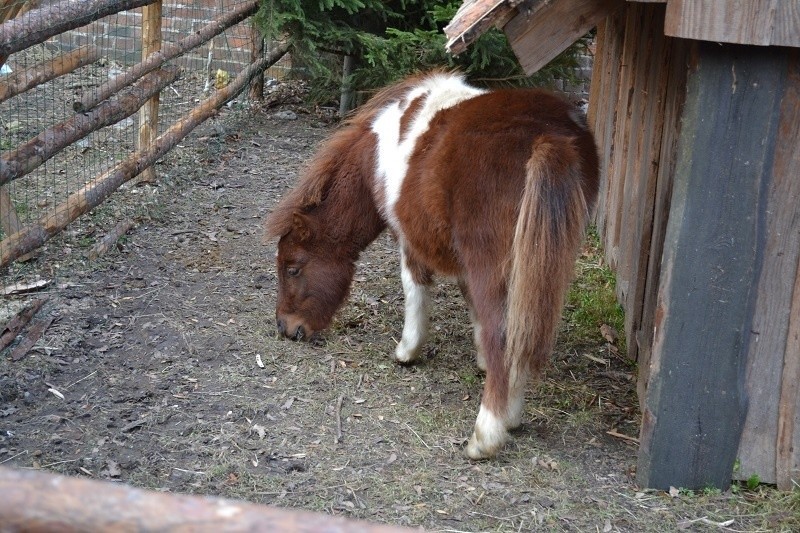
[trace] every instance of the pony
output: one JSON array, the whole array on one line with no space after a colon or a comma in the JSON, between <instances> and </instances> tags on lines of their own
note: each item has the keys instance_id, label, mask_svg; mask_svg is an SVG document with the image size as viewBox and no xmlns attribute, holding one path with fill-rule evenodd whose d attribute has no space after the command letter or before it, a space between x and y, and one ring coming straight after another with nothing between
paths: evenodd
<instances>
[{"instance_id":1,"label":"pony","mask_svg":"<svg viewBox=\"0 0 800 533\"><path fill-rule=\"evenodd\" d=\"M465 449L469 459L493 458L508 440L508 431L520 426L527 379L538 376L552 351L565 297L588 220L597 198L599 175L597 149L582 112L561 97L540 89L509 89L487 90L469 85L461 73L439 71L412 76L378 92L321 145L296 186L278 204L265 220L267 239L277 238L277 326L279 333L292 339L306 339L327 327L348 294L358 256L388 225L399 245L405 317L401 337L393 356L402 365L418 361L428 334L430 296L429 287L435 274L456 278L470 310L479 367L485 372L485 382L474 430Z\"/></svg>"}]
</instances>

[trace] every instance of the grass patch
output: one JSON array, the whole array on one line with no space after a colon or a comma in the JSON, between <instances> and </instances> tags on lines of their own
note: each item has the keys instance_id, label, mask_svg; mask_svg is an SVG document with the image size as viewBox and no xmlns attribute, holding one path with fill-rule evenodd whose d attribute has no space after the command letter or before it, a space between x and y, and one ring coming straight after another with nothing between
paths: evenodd
<instances>
[{"instance_id":1,"label":"grass patch","mask_svg":"<svg viewBox=\"0 0 800 533\"><path fill-rule=\"evenodd\" d=\"M618 335L617 346L621 354L626 352L626 341L624 337L624 312L616 297L616 287L614 274L605 263L600 243L600 238L595 228L591 227L587 234L583 252L578 259L576 267L577 273L576 278L569 290L564 314L565 326L563 333L569 338L568 343L573 346L597 344L603 340L600 329L604 324L614 328Z\"/></svg>"}]
</instances>

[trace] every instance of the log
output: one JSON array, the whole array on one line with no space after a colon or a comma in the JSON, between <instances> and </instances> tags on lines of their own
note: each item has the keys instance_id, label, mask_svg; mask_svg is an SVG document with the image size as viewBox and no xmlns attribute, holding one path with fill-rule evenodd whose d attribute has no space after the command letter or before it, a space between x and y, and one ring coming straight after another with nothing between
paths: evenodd
<instances>
[{"instance_id":1,"label":"log","mask_svg":"<svg viewBox=\"0 0 800 533\"><path fill-rule=\"evenodd\" d=\"M124 183L136 176L145 168L163 156L197 126L215 113L217 109L241 92L252 78L280 59L289 49L289 43L283 43L259 62L250 65L243 71L228 85L204 101L157 138L153 145L142 151L136 152L113 168L72 195L51 213L17 233L0 242L0 268L4 267L20 256L37 248L64 228L69 223L99 204Z\"/></svg>"},{"instance_id":2,"label":"log","mask_svg":"<svg viewBox=\"0 0 800 533\"><path fill-rule=\"evenodd\" d=\"M152 3L157 0L63 0L50 5L29 11L25 17L20 17L4 22L0 27L0 56L6 56L42 42L52 37L69 30L83 26L111 14L144 6Z\"/></svg>"},{"instance_id":3,"label":"log","mask_svg":"<svg viewBox=\"0 0 800 533\"><path fill-rule=\"evenodd\" d=\"M0 156L0 185L24 176L52 157L61 150L92 132L109 125L114 124L132 115L153 95L177 79L178 75L177 67L170 70L164 69L146 76L129 91L115 100L110 100L88 113L75 115L67 120L45 130L31 140Z\"/></svg>"},{"instance_id":4,"label":"log","mask_svg":"<svg viewBox=\"0 0 800 533\"><path fill-rule=\"evenodd\" d=\"M46 302L48 298L36 299L14 316L0 331L0 351L10 345Z\"/></svg>"},{"instance_id":5,"label":"log","mask_svg":"<svg viewBox=\"0 0 800 533\"><path fill-rule=\"evenodd\" d=\"M332 533L398 533L416 531L389 525L374 524L306 511L283 509L228 499L156 492L134 488L121 484L60 476L31 470L23 471L0 467L0 522L3 532L43 533L57 530L63 533L89 531L276 531L295 533L327 532Z\"/></svg>"},{"instance_id":6,"label":"log","mask_svg":"<svg viewBox=\"0 0 800 533\"><path fill-rule=\"evenodd\" d=\"M0 83L0 102L4 101L50 80L92 63L98 59L100 55L99 47L94 46L79 48L39 65L15 72L4 77Z\"/></svg>"},{"instance_id":7,"label":"log","mask_svg":"<svg viewBox=\"0 0 800 533\"><path fill-rule=\"evenodd\" d=\"M107 234L88 252L87 256L90 260L94 260L105 254L107 252L114 246L119 239L134 227L135 223L133 219L126 219L118 223L108 234Z\"/></svg>"},{"instance_id":8,"label":"log","mask_svg":"<svg viewBox=\"0 0 800 533\"><path fill-rule=\"evenodd\" d=\"M39 7L40 0L28 0L27 2L24 0L4 0L0 9L0 24L21 15L28 11ZM10 54L0 54L0 66L4 65Z\"/></svg>"},{"instance_id":9,"label":"log","mask_svg":"<svg viewBox=\"0 0 800 533\"><path fill-rule=\"evenodd\" d=\"M83 112L94 107L104 100L149 72L153 71L167 61L179 56L209 40L231 26L243 20L257 11L258 7L258 0L251 0L216 18L198 31L175 43L165 43L162 49L151 54L143 61L133 66L122 74L111 79L92 92L84 95L80 100L73 103L73 109L78 112Z\"/></svg>"}]
</instances>

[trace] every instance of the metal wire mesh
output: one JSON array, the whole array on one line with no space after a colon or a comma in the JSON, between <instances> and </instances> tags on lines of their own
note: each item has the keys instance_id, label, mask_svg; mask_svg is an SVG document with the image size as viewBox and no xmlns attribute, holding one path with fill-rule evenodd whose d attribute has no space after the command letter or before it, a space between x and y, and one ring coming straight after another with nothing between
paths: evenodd
<instances>
[{"instance_id":1,"label":"metal wire mesh","mask_svg":"<svg viewBox=\"0 0 800 533\"><path fill-rule=\"evenodd\" d=\"M142 59L142 7L104 17L81 27L57 35L44 42L10 55L4 63L4 74L0 74L0 83L15 72L36 68L45 62L62 60L67 53L80 50L87 54L95 47L99 52L99 60L0 102L0 151L5 154L50 128L75 116L74 102ZM0 241L20 227L49 217L68 197L129 156L136 149L139 114L135 113L120 122L93 132L59 152L33 171L4 185L0 191ZM159 134L193 108L214 89L214 84L234 77L251 62L252 22L247 19L170 63L181 68L180 80L160 93ZM147 211L147 199L133 184L127 184L97 208L68 226L67 230L44 246L58 247L58 256L66 259L79 255L101 235L121 219L136 217ZM179 41L246 0L203 0L192 2L164 0L162 10L162 38L164 44ZM0 272L0 289L41 279L55 279L62 260L16 261ZM30 16L28 9L58 5L59 1L26 2L22 0L0 0L3 15ZM285 74L284 65L269 69L266 76L278 78ZM8 303L13 297L3 293L0 305L0 325L4 323L3 302Z\"/></svg>"}]
</instances>

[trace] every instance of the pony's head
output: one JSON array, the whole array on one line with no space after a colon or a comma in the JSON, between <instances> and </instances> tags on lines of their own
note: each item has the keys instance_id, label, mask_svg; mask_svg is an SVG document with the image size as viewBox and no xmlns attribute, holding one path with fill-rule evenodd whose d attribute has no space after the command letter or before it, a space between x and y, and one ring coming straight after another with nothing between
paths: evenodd
<instances>
[{"instance_id":1,"label":"pony's head","mask_svg":"<svg viewBox=\"0 0 800 533\"><path fill-rule=\"evenodd\" d=\"M316 333L328 327L334 314L346 298L355 270L354 262L342 254L336 242L326 236L324 229L313 216L294 210L288 220L281 221L280 213L276 212L267 222L268 233L279 236L277 259L278 290L276 312L278 331L283 335L294 340L308 339Z\"/></svg>"}]
</instances>

